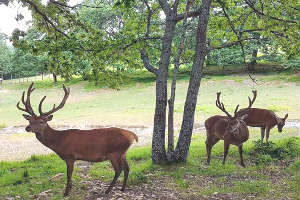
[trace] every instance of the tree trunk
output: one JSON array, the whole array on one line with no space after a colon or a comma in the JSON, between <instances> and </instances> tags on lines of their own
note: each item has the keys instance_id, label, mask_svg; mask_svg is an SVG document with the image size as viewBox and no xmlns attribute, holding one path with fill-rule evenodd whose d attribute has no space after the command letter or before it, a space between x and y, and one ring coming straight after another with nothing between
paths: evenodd
<instances>
[{"instance_id":1,"label":"tree trunk","mask_svg":"<svg viewBox=\"0 0 300 200\"><path fill-rule=\"evenodd\" d=\"M207 52L207 58L206 65L210 65L211 63L211 56L210 52ZM207 41L207 45L210 46L211 44L211 42L209 38Z\"/></svg>"},{"instance_id":2,"label":"tree trunk","mask_svg":"<svg viewBox=\"0 0 300 200\"><path fill-rule=\"evenodd\" d=\"M197 101L197 98L201 80L203 68L203 65L205 61L205 57L207 54L206 37L206 33L208 22L210 12L211 0L202 0L202 8L200 16L199 14L199 19L197 28L196 41L195 53L193 65L190 78L184 110L183 120L182 122L181 129L178 142L176 147L175 154L175 161L182 162L186 161L188 155L191 139L193 129L195 109Z\"/></svg>"},{"instance_id":3,"label":"tree trunk","mask_svg":"<svg viewBox=\"0 0 300 200\"><path fill-rule=\"evenodd\" d=\"M185 14L183 22L183 27L182 27L180 43L177 52L177 54L174 60L174 69L172 79L171 89L171 93L170 97L168 101L169 108L168 119L168 145L167 158L170 162L171 161L173 160L174 150L174 107L176 88L176 83L177 75L179 70L180 62L180 57L183 50L184 50L185 36L186 31L187 27L187 14L189 11L190 6L193 4L194 0L188 0L187 2Z\"/></svg>"},{"instance_id":4,"label":"tree trunk","mask_svg":"<svg viewBox=\"0 0 300 200\"><path fill-rule=\"evenodd\" d=\"M258 49L254 49L252 52L252 56L251 61L248 65L248 71L250 72L254 72L255 70L255 66L257 63L257 57Z\"/></svg>"},{"instance_id":5,"label":"tree trunk","mask_svg":"<svg viewBox=\"0 0 300 200\"><path fill-rule=\"evenodd\" d=\"M164 36L162 42L162 48L161 55L159 63L159 67L156 82L156 104L154 118L154 125L152 143L152 160L154 163L158 163L166 161L167 159L165 147L166 109L167 103L167 88L168 70L170 62L171 48L172 40L174 36L174 31L176 23L174 19L174 15L171 11L170 13L166 13L166 26Z\"/></svg>"},{"instance_id":6,"label":"tree trunk","mask_svg":"<svg viewBox=\"0 0 300 200\"><path fill-rule=\"evenodd\" d=\"M54 73L52 73L53 77L53 80L56 84L57 82L57 75Z\"/></svg>"}]
</instances>

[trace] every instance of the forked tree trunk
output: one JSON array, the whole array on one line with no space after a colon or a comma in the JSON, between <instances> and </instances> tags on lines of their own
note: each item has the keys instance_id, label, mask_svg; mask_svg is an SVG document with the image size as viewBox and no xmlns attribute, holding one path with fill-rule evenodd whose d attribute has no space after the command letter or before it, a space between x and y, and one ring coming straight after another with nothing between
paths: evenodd
<instances>
[{"instance_id":1,"label":"forked tree trunk","mask_svg":"<svg viewBox=\"0 0 300 200\"><path fill-rule=\"evenodd\" d=\"M171 93L170 97L168 101L169 110L168 117L168 145L167 158L170 162L171 161L173 160L174 148L174 107L176 88L176 83L177 75L179 70L180 62L180 58L182 53L184 49L185 35L187 27L187 14L189 11L190 6L193 4L194 0L190 0L187 2L186 9L184 18L183 23L183 25L181 33L181 37L179 47L177 51L177 54L174 60L174 69L172 79L171 89Z\"/></svg>"},{"instance_id":2,"label":"forked tree trunk","mask_svg":"<svg viewBox=\"0 0 300 200\"><path fill-rule=\"evenodd\" d=\"M210 12L211 0L202 0L202 9L198 19L198 24L197 28L196 41L195 53L188 90L185 104L182 124L180 133L175 152L175 161L182 162L186 161L188 155L191 139L193 129L195 109L197 101L198 92L199 90L205 57L207 54L206 38L206 34L209 17Z\"/></svg>"},{"instance_id":3,"label":"forked tree trunk","mask_svg":"<svg viewBox=\"0 0 300 200\"><path fill-rule=\"evenodd\" d=\"M170 61L171 49L172 40L174 36L174 32L176 23L175 20L172 20L174 17L173 13L167 13L166 16L166 26L164 36L162 42L162 48L157 77L156 82L156 104L154 118L154 125L152 143L152 160L154 163L158 163L166 161L167 159L165 147L166 109L167 103L167 88L168 70Z\"/></svg>"}]
</instances>

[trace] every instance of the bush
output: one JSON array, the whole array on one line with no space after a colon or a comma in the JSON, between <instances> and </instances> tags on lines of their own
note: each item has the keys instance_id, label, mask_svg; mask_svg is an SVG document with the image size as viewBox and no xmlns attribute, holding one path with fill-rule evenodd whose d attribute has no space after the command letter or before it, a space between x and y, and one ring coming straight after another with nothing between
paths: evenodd
<instances>
[{"instance_id":1,"label":"bush","mask_svg":"<svg viewBox=\"0 0 300 200\"><path fill-rule=\"evenodd\" d=\"M280 143L276 144L272 142L264 143L261 142L261 140L254 141L254 148L252 154L254 158L256 164L265 164L269 163L273 161L285 159L292 159L300 155L300 150L298 146L300 138L288 138L290 139L285 140Z\"/></svg>"}]
</instances>

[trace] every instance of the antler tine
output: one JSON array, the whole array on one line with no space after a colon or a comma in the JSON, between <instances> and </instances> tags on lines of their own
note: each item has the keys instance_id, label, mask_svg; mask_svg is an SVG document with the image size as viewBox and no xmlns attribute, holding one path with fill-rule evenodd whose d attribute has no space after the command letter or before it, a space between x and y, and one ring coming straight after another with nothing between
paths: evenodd
<instances>
[{"instance_id":1,"label":"antler tine","mask_svg":"<svg viewBox=\"0 0 300 200\"><path fill-rule=\"evenodd\" d=\"M29 87L27 93L26 106L25 104L26 109L27 109L31 112L33 112L31 113L35 116L37 115L35 114L31 105L30 98L31 93L33 92L35 88L33 88L34 82L32 82Z\"/></svg>"},{"instance_id":2,"label":"antler tine","mask_svg":"<svg viewBox=\"0 0 300 200\"><path fill-rule=\"evenodd\" d=\"M60 104L56 107L56 105L54 104L52 109L50 111L43 113L42 110L42 104L46 97L46 96L43 97L39 105L39 111L41 115L46 116L47 116L52 114L63 107L70 93L70 88L66 88L64 84L63 87L63 89L65 93L63 98Z\"/></svg>"},{"instance_id":3,"label":"antler tine","mask_svg":"<svg viewBox=\"0 0 300 200\"><path fill-rule=\"evenodd\" d=\"M221 92L217 92L217 95L216 106L225 113L228 115L226 116L232 117L226 110L223 103L221 103L219 97L220 99Z\"/></svg>"},{"instance_id":4,"label":"antler tine","mask_svg":"<svg viewBox=\"0 0 300 200\"><path fill-rule=\"evenodd\" d=\"M32 88L34 83L32 82L29 87L27 91L27 98L25 102L25 91L23 91L22 95L21 100L25 107L25 109L20 107L20 100L17 104L17 108L20 110L28 113L32 116L36 116L36 115L33 110L31 106L30 99L31 92L35 89L33 88Z\"/></svg>"},{"instance_id":5,"label":"antler tine","mask_svg":"<svg viewBox=\"0 0 300 200\"><path fill-rule=\"evenodd\" d=\"M234 112L234 116L236 116L239 106L239 103L236 107L235 111Z\"/></svg>"},{"instance_id":6,"label":"antler tine","mask_svg":"<svg viewBox=\"0 0 300 200\"><path fill-rule=\"evenodd\" d=\"M257 90L253 90L252 89L253 97L252 101L250 97L248 97L249 101L249 105L248 108L251 108L253 104L256 99L257 95Z\"/></svg>"},{"instance_id":7,"label":"antler tine","mask_svg":"<svg viewBox=\"0 0 300 200\"><path fill-rule=\"evenodd\" d=\"M42 104L46 97L45 95L41 100L39 104L39 112L41 116L43 114L42 109Z\"/></svg>"}]
</instances>

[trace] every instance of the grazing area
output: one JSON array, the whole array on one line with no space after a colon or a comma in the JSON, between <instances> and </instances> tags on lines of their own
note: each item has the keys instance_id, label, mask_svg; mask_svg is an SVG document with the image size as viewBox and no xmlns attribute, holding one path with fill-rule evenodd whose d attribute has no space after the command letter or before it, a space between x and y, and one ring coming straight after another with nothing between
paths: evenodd
<instances>
[{"instance_id":1,"label":"grazing area","mask_svg":"<svg viewBox=\"0 0 300 200\"><path fill-rule=\"evenodd\" d=\"M128 83L118 90L109 89L104 86L97 88L84 81L75 81L67 84L70 89L70 95L64 108L56 113L50 124L58 128L65 129L72 127L87 128L115 125L128 128L139 136L139 143L133 145L127 154L128 163L131 167L128 182L128 188L123 194L118 190L122 187L123 174L109 195L104 193L114 175L110 162L92 163L80 161L76 162L73 175L73 188L68 199L130 199L134 198L141 199L271 199L298 199L300 194L300 133L298 124L300 105L297 100L300 96L297 76L284 73L276 73L270 75L260 74L254 75L257 80L257 85L245 74L233 74L221 76L206 75L202 84L195 116L196 122L188 159L186 163L157 165L152 163L150 146L152 135L151 130L153 110L153 101L154 79L146 72L140 72L128 78ZM27 124L15 106L23 90L26 90L29 84L20 84L6 83L1 87L7 98L1 98L0 111L1 123L5 124L0 131L0 142L2 147L0 151L0 199L10 197L28 199L62 199L66 178L66 170L65 163L49 149L40 144L32 133L25 133L24 129ZM238 148L231 144L225 165L222 165L223 153L223 140L216 144L212 150L210 166L206 164L206 154L204 121L210 116L223 113L215 106L216 92L222 90L222 101L225 105L228 112L233 113L236 104L240 104L241 109L248 106L248 98L254 88L258 91L257 98L252 107L265 107L273 111L280 117L290 113L282 133L278 132L277 127L271 129L269 143L261 143L260 128L249 128L249 140L243 144L243 155L246 168L241 168ZM52 103L59 103L63 96L63 90L60 82L55 85L46 81L40 81L35 83L36 90L32 93L32 105L37 105L43 94L48 95L43 105L45 110L51 108ZM185 95L184 90L187 86L187 77L182 71L178 83L178 96L175 103L175 128L180 123Z\"/></svg>"},{"instance_id":2,"label":"grazing area","mask_svg":"<svg viewBox=\"0 0 300 200\"><path fill-rule=\"evenodd\" d=\"M90 82L77 79L65 84L71 89L70 96L63 110L56 113L55 118L50 122L54 126L71 126L75 124L90 126L94 125L103 126L109 126L113 125L124 126L149 126L153 125L153 120L155 96L155 79L153 75L145 71L127 74L124 78L125 84L118 90L110 89L103 83L99 86L95 86ZM300 75L298 74L272 72L275 68L271 65L263 65L257 68L258 72L270 71L266 74L260 73L254 76L257 80L257 84L253 82L243 70L241 66L237 66L228 67L228 75L224 75L223 72L219 75L210 75L218 73L221 67L208 67L201 85L196 108L195 121L196 126L203 126L205 119L214 114L220 113L219 109L215 106L216 92L222 91L222 96L223 102L227 105L228 112L232 113L235 109L235 105L239 104L241 109L248 106L248 101L247 97L251 95L253 89L259 90L257 99L253 107L258 107L273 110L278 116L283 117L288 111L289 115L288 120L293 120L300 119L300 104L298 100L300 97L299 89L300 85ZM27 90L30 83L14 84L9 82L2 86L1 95L0 114L1 124L8 126L26 125L26 121L19 112L10 112L16 109L16 104L19 100L23 90ZM62 86L62 80L55 84L50 81L39 81L35 82L36 91L32 96L32 102L36 109L41 98L45 95L47 96L43 106L45 110L50 109L53 104L63 97ZM189 72L184 70L179 75L174 113L175 124L179 125L181 121L188 84Z\"/></svg>"},{"instance_id":3,"label":"grazing area","mask_svg":"<svg viewBox=\"0 0 300 200\"><path fill-rule=\"evenodd\" d=\"M152 164L151 157L151 150L149 146L132 148L127 153L128 162L131 167L128 183L128 188L124 193L120 193L122 180L118 181L114 190L106 196L104 192L112 178L114 173L109 162L93 164L80 161L75 164L75 170L73 176L73 188L69 199L116 199L120 198L127 199L232 199L299 199L300 175L300 138L297 130L289 128L283 130L283 133L271 131L271 143L260 144L260 130L250 128L250 138L244 145L244 160L247 168L242 168L239 164L238 148L232 146L225 165L222 165L223 141L216 144L212 151L212 158L210 166L206 165L205 138L205 133L203 132L193 134L190 154L185 164L159 165ZM15 197L26 199L62 199L66 177L65 163L55 154L41 156L33 156L29 159L24 161L6 162L0 162L0 198Z\"/></svg>"},{"instance_id":4,"label":"grazing area","mask_svg":"<svg viewBox=\"0 0 300 200\"><path fill-rule=\"evenodd\" d=\"M0 0L0 27L0 199L9 200L35 199L40 200L58 200L62 199L79 200L174 200L181 199L194 200L239 199L255 200L272 199L279 200L300 199L300 11L299 1L291 0L141 0Z\"/></svg>"}]
</instances>

